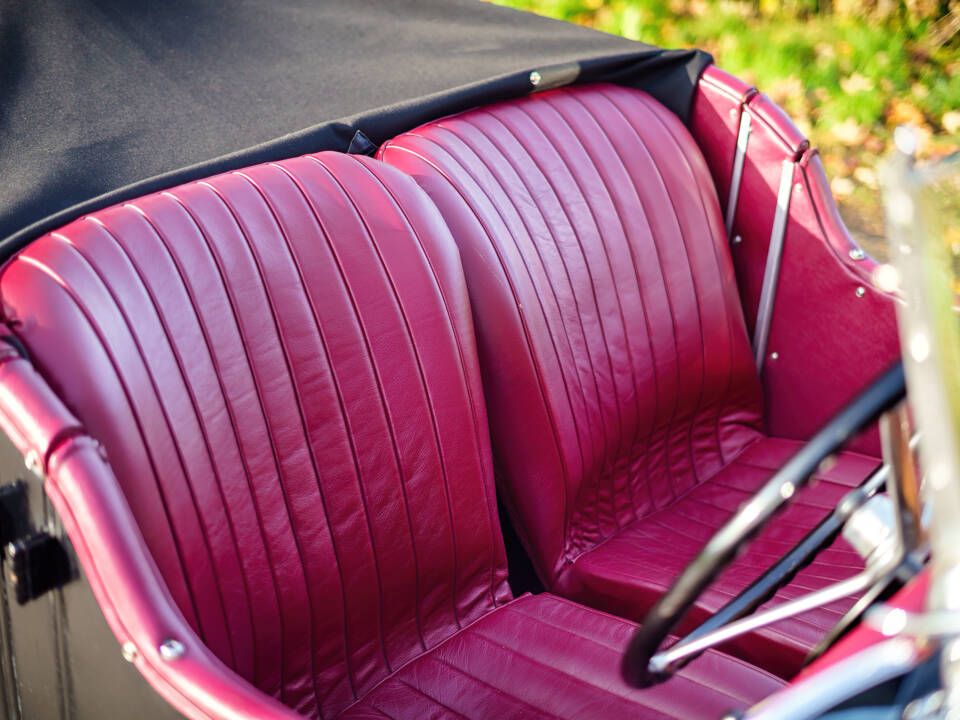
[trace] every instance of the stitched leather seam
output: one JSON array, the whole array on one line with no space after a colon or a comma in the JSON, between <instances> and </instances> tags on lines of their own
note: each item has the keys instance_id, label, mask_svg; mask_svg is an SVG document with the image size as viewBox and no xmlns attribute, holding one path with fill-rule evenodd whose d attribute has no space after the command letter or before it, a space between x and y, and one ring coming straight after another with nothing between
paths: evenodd
<instances>
[{"instance_id":1,"label":"stitched leather seam","mask_svg":"<svg viewBox=\"0 0 960 720\"><path fill-rule=\"evenodd\" d=\"M269 285L260 252L232 203L221 190L212 184L204 181L199 184L209 187L220 200L232 217L249 251L256 268L257 276L265 294L272 319L272 326L280 348L300 422L304 446L310 459L319 498L324 514L325 522L340 579L343 606L345 647L349 648L346 612L345 584L340 557L340 552L324 495L320 468L312 442L304 408L305 403L297 380L293 362L282 328L282 324L275 299ZM317 680L316 655L314 645L314 595L309 580L306 576L307 558L298 545L306 581L309 613L310 640L309 649L311 672L315 700L319 711L321 702ZM284 227L278 223L272 209L262 194L258 193L272 217L282 238L289 243ZM243 179L257 192L257 185L246 173L238 171L229 174Z\"/></svg>"},{"instance_id":2,"label":"stitched leather seam","mask_svg":"<svg viewBox=\"0 0 960 720\"><path fill-rule=\"evenodd\" d=\"M364 342L364 347L377 387L378 395L390 437L398 476L411 545L411 554L414 566L415 618L421 649L426 649L422 626L420 599L421 595L419 583L420 573L416 545L416 538L406 490L406 474L404 470L396 437L396 426L386 398L386 393L380 369L376 363L367 329L361 319L358 303L332 238L325 225L321 222L327 244L333 257L343 285L348 294L358 327ZM355 211L360 214L333 172L315 157L307 156L339 189L347 201L354 205ZM319 214L310 200L310 204L319 222Z\"/></svg>"},{"instance_id":3,"label":"stitched leather seam","mask_svg":"<svg viewBox=\"0 0 960 720\"><path fill-rule=\"evenodd\" d=\"M597 534L602 535L599 517L602 507L599 496L599 479L606 473L610 478L610 510L614 525L619 529L620 524L616 509L617 489L615 485L616 463L623 453L623 415L613 362L597 291L598 283L588 260L584 243L573 220L561 199L557 186L532 153L528 153L528 157L549 186L557 202L564 214L576 240L583 259L583 266L590 280L589 284L596 313L596 323L600 332L601 346L606 356L617 414L617 447L612 461L609 455L609 446L604 419L603 402L596 379L594 384L596 389L598 406L604 428L603 447L603 457L600 476L595 483L597 512ZM608 249L599 227L593 208L562 149L563 144L556 142L543 124L526 109L530 106L540 109L533 96L526 102L517 102L509 107L527 118L535 132L539 132L566 170L588 212L610 272L610 283L614 281ZM488 109L487 114L496 119L523 146L522 142L510 126ZM628 343L624 341L634 385L636 387L635 371ZM612 294L617 303L621 324L625 328L623 310L618 291ZM631 501L632 506L632 489L630 489Z\"/></svg>"},{"instance_id":4,"label":"stitched leather seam","mask_svg":"<svg viewBox=\"0 0 960 720\"><path fill-rule=\"evenodd\" d=\"M467 364L460 336L454 323L449 301L439 279L436 269L427 252L423 240L393 191L367 162L361 160L360 167L376 179L393 201L395 207L407 225L412 235L417 242L421 255L430 271L431 276L441 300L448 326L458 352L460 374L463 380L463 386L468 398L476 445L478 469L482 475L484 467L480 425L478 419L478 408L467 370ZM487 478L483 485L490 538L490 597L493 607L497 606L496 595L497 541L490 500L493 489L492 478Z\"/></svg>"},{"instance_id":5,"label":"stitched leather seam","mask_svg":"<svg viewBox=\"0 0 960 720\"><path fill-rule=\"evenodd\" d=\"M225 409L229 418L237 449L237 454L244 472L252 506L257 519L258 528L273 582L274 595L278 609L280 606L277 577L267 538L264 529L259 505L256 501L252 483L252 477L242 445L237 425L236 413L229 399L207 326L200 312L193 289L188 280L179 257L172 251L168 239L148 213L134 204L126 205L138 212L146 224L158 239L159 243L175 268L181 284L203 337L213 374L216 378ZM283 621L282 614L278 613L281 630L280 644L281 690L283 685ZM251 613L253 605L251 601Z\"/></svg>"},{"instance_id":6,"label":"stitched leather seam","mask_svg":"<svg viewBox=\"0 0 960 720\"><path fill-rule=\"evenodd\" d=\"M235 528L227 506L220 475L215 462L205 425L202 418L193 388L188 379L179 349L162 314L152 289L147 283L140 269L115 233L101 221L88 216L88 220L104 231L123 255L149 299L176 364L183 387L190 401L215 481L223 512L229 531L238 567L243 568ZM183 471L197 515L212 568L217 567L203 517L188 470L158 387L153 379L153 372L148 369L159 406L164 407L163 413ZM232 657L232 667L237 668L237 658L222 588L220 574L215 571L215 579ZM76 247L77 251L92 268L108 292L123 316L130 335L134 336L134 329L125 310L121 308L119 299L92 262ZM251 639L253 639L253 620L251 598L245 574L241 571L241 579L247 601L248 616L251 628ZM145 368L149 362L137 342Z\"/></svg>"},{"instance_id":7,"label":"stitched leather seam","mask_svg":"<svg viewBox=\"0 0 960 720\"><path fill-rule=\"evenodd\" d=\"M481 686L489 689L498 695L507 699L528 709L536 714L545 718L555 718L556 716L545 712L540 708L489 682L476 677L463 668L453 663L446 658L440 657L435 654L431 654L424 657L423 661L432 661L442 665L465 677L469 678L473 682Z\"/></svg>"},{"instance_id":8,"label":"stitched leather seam","mask_svg":"<svg viewBox=\"0 0 960 720\"><path fill-rule=\"evenodd\" d=\"M659 244L654 234L653 224L649 222L650 214L646 211L647 204L642 197L635 183L631 183L638 203L643 210L644 219L650 229L650 243L657 258L657 266L660 273L666 302L671 321L673 336L674 361L675 373L679 383L680 373L678 343L679 332L669 285L666 280ZM663 435L665 440L664 459L664 466L667 472L667 481L675 500L677 494L673 483L672 466L669 456L669 449L673 423L679 398L675 395L670 417ZM586 113L592 117L596 126L614 149L618 147L612 136L578 94L569 93L569 97L581 105ZM647 465L647 481L649 485L649 449L653 444L652 440L660 433L658 428L648 436ZM634 179L628 168L620 162L628 178ZM618 150L613 156L619 158L620 154ZM654 361L654 373L658 371ZM629 128L629 122L624 118ZM655 501L652 507L657 507ZM641 138L640 145L644 146Z\"/></svg>"},{"instance_id":9,"label":"stitched leather seam","mask_svg":"<svg viewBox=\"0 0 960 720\"><path fill-rule=\"evenodd\" d=\"M593 204L588 200L584 184L578 177L578 165L568 155L568 147L572 147L574 152L579 149L585 162L592 168L614 213L620 233L620 239L631 258L631 269L639 290L640 286L633 250L623 222L624 215L618 211L617 203L604 176L583 138L574 126L574 120L559 110L555 100L562 97L569 97L572 93L565 91L546 95L531 96L531 101L548 110L565 127L577 142L573 144L556 141L552 143L577 187L597 230L599 244L604 253L614 291L613 297L617 304L623 336L624 344L631 375L636 412L635 425L632 439L628 443L621 430L617 453L623 463L624 484L628 495L629 508L634 520L637 516L633 477L633 465L632 458L637 441L641 418L643 414L640 404L640 394L636 371L636 364L630 342L630 334L621 296L616 284L608 239L600 230ZM652 368L653 352L650 336L649 319L646 314L645 302L641 291L638 295L644 312L644 320L648 330L646 339L650 352ZM654 368L654 397L655 407L651 422L651 429L655 421L657 397L657 387L656 372ZM617 515L615 497L620 493L614 492L614 508L617 530L622 526ZM553 134L544 123L543 132ZM649 498L652 504L652 490L648 487ZM592 116L585 112L586 117L592 122ZM648 437L644 440L648 445Z\"/></svg>"},{"instance_id":10,"label":"stitched leather seam","mask_svg":"<svg viewBox=\"0 0 960 720\"><path fill-rule=\"evenodd\" d=\"M582 379L576 369L576 355L553 278L547 269L547 265L526 217L522 214L508 197L496 198L491 194L490 190L451 149L430 138L420 136L442 147L471 179L479 190L488 200L507 230L506 235L512 243L533 288L537 290L535 294L563 382L570 412L570 417L575 429L580 462L580 479L577 483L577 494L586 471L586 453L584 449L584 434L581 428L581 418L591 424L589 412L577 413L570 387L579 391L582 409L587 407L586 395ZM523 250L519 239L504 214L504 206L508 206L519 219L532 252ZM555 314L547 312L541 291L543 283L538 282L531 264L535 257L553 300ZM494 172L483 158L461 137L445 126L437 124L436 129L445 131L454 136L466 150L475 156L492 177ZM565 511L564 524L566 528L572 527L571 514L578 500L575 495L572 505L567 499ZM567 352L566 361L558 348L558 342L561 338L566 341ZM557 439L558 454L563 458L563 444ZM497 245L494 234L488 234L493 245ZM502 183L495 181L495 189L502 189ZM591 427L586 434L588 438L594 435ZM534 361L541 366L534 352ZM563 544L568 540L565 530Z\"/></svg>"},{"instance_id":11,"label":"stitched leather seam","mask_svg":"<svg viewBox=\"0 0 960 720\"><path fill-rule=\"evenodd\" d=\"M396 283L383 255L379 244L351 192L328 168L331 176L354 208L372 248L380 262L382 272L393 297L398 312L402 318L410 350L414 358L426 408L430 418L433 436L440 467L449 521L452 559L453 566L451 577L451 608L454 620L459 630L461 625L456 606L458 562L450 488L446 457L440 440L435 411L435 406L426 377L420 352L414 340L407 309L402 303ZM310 155L310 159L324 167L327 165L318 158Z\"/></svg>"},{"instance_id":12,"label":"stitched leather seam","mask_svg":"<svg viewBox=\"0 0 960 720\"><path fill-rule=\"evenodd\" d=\"M275 222L280 229L287 252L295 269L306 301L310 308L316 330L324 356L324 361L334 389L350 452L363 509L365 522L372 552L377 583L379 636L384 662L389 672L390 662L387 654L383 628L383 597L380 564L375 548L374 537L367 500L352 430L345 407L340 381L329 353L329 346L314 299L308 290L303 268L286 228L282 225L279 215L267 197L267 193L253 180L249 179L268 206ZM269 164L285 174L290 180L307 205L320 231L329 242L329 238L311 199L296 175L284 166L276 163ZM345 647L349 653L349 644L345 641ZM324 495L321 488L320 493L322 499ZM327 503L323 499L325 510ZM348 634L345 628L345 639ZM331 525L331 537L333 532Z\"/></svg>"},{"instance_id":13,"label":"stitched leather seam","mask_svg":"<svg viewBox=\"0 0 960 720\"><path fill-rule=\"evenodd\" d=\"M588 377L592 382L597 400L597 410L595 414L599 416L602 429L599 435L591 430L588 437L594 442L590 443L595 446L598 437L603 448L602 468L607 464L605 438L607 434L596 371L589 345L589 339L583 323L583 315L569 266L553 229L550 214L546 212L521 171L518 163L513 162L510 156L495 140L492 134L477 127L464 116L456 119L476 129L500 154L504 161L523 186L529 198L536 207L537 211L547 228L558 259L562 265L575 307L574 313L579 329L585 356L590 366ZM593 415L586 397L585 383L579 373L578 364L575 360L571 363L576 375L583 400L584 416L589 422ZM531 154L526 153L525 158L535 166L540 177L549 185L558 205L566 216L566 212L558 197L554 186ZM441 123L436 126L445 129L453 134L472 150L477 157L486 158L467 139ZM505 123L488 111L474 111L483 113L493 119L504 128L514 141L522 148L523 144ZM542 260L542 255L532 233L528 233L532 244L537 250L545 275L553 288L552 274L548 271L548 264ZM579 506L579 495L584 492L588 485L597 493L596 483L585 483L586 472L584 468L580 483L578 495L575 501ZM562 309L560 315L560 324L564 329L571 351L571 357L576 358ZM575 228L567 215L568 226L577 239L578 244L581 244ZM499 176L503 175L499 170L494 171L489 163L484 159L484 163L491 173ZM518 216L524 217L519 207L508 198ZM595 501L597 512L596 525L599 533L599 503ZM558 297L557 302L558 308L563 307Z\"/></svg>"},{"instance_id":14,"label":"stitched leather seam","mask_svg":"<svg viewBox=\"0 0 960 720\"><path fill-rule=\"evenodd\" d=\"M610 157L616 161L625 176L629 177L629 172L620 159L609 137L603 130L595 118L572 93L538 95L538 100L554 108L558 117L566 123L585 150L584 154L593 166L609 199L615 210L624 234L624 243L631 258L631 267L636 282L639 300L643 309L645 327L654 387L654 405L647 430L643 433L644 447L642 454L644 469L640 474L643 479L647 478L649 467L650 437L655 431L660 399L659 382L659 375L651 337L652 329L647 308L648 302L637 269L638 265L634 245L622 220L627 214L617 200L617 194L611 191L611 185L608 181L606 170L596 163L593 154L586 150L586 144L583 137L555 106L554 100L558 97L567 97L569 101L579 104L586 115L599 131L598 137L602 137L611 150ZM631 186L641 212L646 220L646 209L635 188ZM651 508L656 507L651 483L645 482ZM633 449L638 442L640 427L639 421L630 445ZM628 477L628 485L633 499L633 479ZM639 398L639 390L634 372L635 385L634 389L635 397ZM638 519L636 503L633 507L634 520ZM648 223L643 223L644 227L649 228ZM633 475L631 462L630 470Z\"/></svg>"},{"instance_id":15,"label":"stitched leather seam","mask_svg":"<svg viewBox=\"0 0 960 720\"><path fill-rule=\"evenodd\" d=\"M51 267L27 253L23 253L15 257L14 262L23 262L31 265L50 277L55 283L61 287L83 316L98 340L112 366L116 377L123 391L139 434L152 472L171 535L171 542L175 549L183 576L184 584L187 595L190 599L198 634L203 638L203 633L199 614L193 594L182 553L175 532L167 501L160 483L153 454L148 445L139 414L136 410L129 388L120 373L118 364L99 328L94 322L87 309L63 279Z\"/></svg>"},{"instance_id":16,"label":"stitched leather seam","mask_svg":"<svg viewBox=\"0 0 960 720\"><path fill-rule=\"evenodd\" d=\"M184 201L172 193L168 192L163 194L177 203L197 228L217 268L222 286L226 292L237 329L242 339L241 345L250 373L265 427L269 428L270 424L262 393L262 385L249 351L252 346L248 341L247 332L241 319L233 288L226 280L223 261L218 250L197 218ZM294 543L299 561L306 595L310 597L309 585L307 581L305 560L301 543L290 505L283 470L273 443L269 442L279 485L284 502L291 538ZM249 242L236 217L213 186L208 183L198 183L198 185L208 188L214 198L218 198L232 219L237 230L245 240L249 250ZM349 655L346 662L348 676L353 692ZM281 686L282 699L287 685L285 678ZM312 604L308 599L308 603L311 608L310 627L313 627ZM286 659L286 651L282 657Z\"/></svg>"},{"instance_id":17,"label":"stitched leather seam","mask_svg":"<svg viewBox=\"0 0 960 720\"><path fill-rule=\"evenodd\" d=\"M715 216L709 212L704 197L705 187L710 179L698 175L693 167L690 155L669 125L663 119L656 104L648 99L646 95L638 94L637 98L645 105L657 121L672 138L677 148L677 154L681 156L690 173L694 185L697 189L702 215L706 220L710 236L710 243L714 257L714 267L722 294L725 312L723 316L727 331L729 364L727 370L727 376L723 392L718 395L715 401L716 408L714 428L717 451L721 465L726 464L719 432L721 415L733 382L735 367L734 348L735 340L731 319L732 312L729 306L730 295L727 290L722 271L716 239L718 236L725 237L713 223Z\"/></svg>"},{"instance_id":18,"label":"stitched leather seam","mask_svg":"<svg viewBox=\"0 0 960 720\"><path fill-rule=\"evenodd\" d=\"M546 391L541 367L533 352L531 334L525 318L518 309L518 318L523 329L526 342L525 347L538 384L540 394L550 425L564 482L563 486L564 520L559 545L559 552L552 554L554 563L563 555L566 536L567 536L566 509L568 502L569 473L562 454L558 431ZM462 198L466 207L470 210L489 238L494 237L481 216L467 200L462 189L438 165L412 149L396 146L388 143L384 146L383 151L391 149L407 153L419 159L437 171ZM496 254L504 277L510 288L516 307L520 307L519 296L513 280L510 276L500 250L494 242L490 244ZM556 573L554 567L545 568L544 576L556 580ZM414 135L428 142L437 143L420 135Z\"/></svg>"},{"instance_id":19,"label":"stitched leather seam","mask_svg":"<svg viewBox=\"0 0 960 720\"><path fill-rule=\"evenodd\" d=\"M705 382L704 372L706 361L700 297L687 237L689 233L681 220L684 215L679 214L670 184L666 180L657 161L630 115L607 93L601 92L597 95L614 108L634 131L639 146L659 179L663 194L669 199L678 232L686 261L682 266L688 271L691 281L700 334L701 376L697 402L692 410L687 428L687 441L690 469L693 476L695 485L700 483L692 446L692 429L696 422ZM673 423L682 421L684 416L680 407L680 397L678 393L669 425L667 459L670 467L669 445L673 437ZM676 343L676 355L679 377L680 346ZM679 333L675 333L675 338L679 338ZM676 498L676 487L673 492Z\"/></svg>"}]
</instances>

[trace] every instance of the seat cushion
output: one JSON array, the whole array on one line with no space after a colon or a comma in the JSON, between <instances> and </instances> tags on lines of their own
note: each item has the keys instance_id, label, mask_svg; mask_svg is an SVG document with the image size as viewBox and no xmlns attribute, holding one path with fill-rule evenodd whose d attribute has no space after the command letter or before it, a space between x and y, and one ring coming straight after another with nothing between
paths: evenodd
<instances>
[{"instance_id":1,"label":"seat cushion","mask_svg":"<svg viewBox=\"0 0 960 720\"><path fill-rule=\"evenodd\" d=\"M801 446L797 441L762 439L749 447L729 464L667 508L634 523L598 547L578 557L562 577L557 587L565 594L587 604L639 620L722 524ZM798 494L786 511L776 516L768 527L699 599L682 628L691 630L732 599L799 541L834 508L845 493L860 483L877 465L876 459L854 453L841 453L832 466L819 472L811 486ZM731 642L725 649L786 678L796 672L810 649L834 626L854 602L850 597L766 627ZM853 575L864 567L861 557L840 537L763 607L797 597Z\"/></svg>"},{"instance_id":2,"label":"seat cushion","mask_svg":"<svg viewBox=\"0 0 960 720\"><path fill-rule=\"evenodd\" d=\"M728 710L744 709L782 686L782 680L732 657L715 651L708 652L663 685L643 690L628 687L619 676L619 662L635 625L545 593L537 596L524 596L494 611L390 676L339 717L346 719L381 718L555 718L612 719L719 718Z\"/></svg>"}]
</instances>

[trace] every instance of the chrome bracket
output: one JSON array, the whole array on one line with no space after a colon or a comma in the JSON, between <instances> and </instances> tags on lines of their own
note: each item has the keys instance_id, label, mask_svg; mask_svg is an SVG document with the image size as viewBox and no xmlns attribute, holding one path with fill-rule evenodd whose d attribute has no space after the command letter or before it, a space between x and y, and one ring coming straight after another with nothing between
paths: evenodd
<instances>
[{"instance_id":1,"label":"chrome bracket","mask_svg":"<svg viewBox=\"0 0 960 720\"><path fill-rule=\"evenodd\" d=\"M795 164L793 160L783 160L777 199L777 203L768 250L756 320L753 344L756 365L759 374L762 370L768 342L775 298L777 289L781 260L789 211Z\"/></svg>"},{"instance_id":2,"label":"chrome bracket","mask_svg":"<svg viewBox=\"0 0 960 720\"><path fill-rule=\"evenodd\" d=\"M742 104L739 127L731 177L728 201L725 219L725 227L728 239L731 238L734 220L738 201L744 163L749 138L751 130L751 117Z\"/></svg>"}]
</instances>

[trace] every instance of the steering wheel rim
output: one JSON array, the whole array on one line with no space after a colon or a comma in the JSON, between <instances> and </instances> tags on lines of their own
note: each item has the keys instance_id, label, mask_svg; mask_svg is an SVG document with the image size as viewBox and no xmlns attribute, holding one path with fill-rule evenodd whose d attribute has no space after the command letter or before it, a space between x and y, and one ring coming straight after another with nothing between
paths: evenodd
<instances>
[{"instance_id":1,"label":"steering wheel rim","mask_svg":"<svg viewBox=\"0 0 960 720\"><path fill-rule=\"evenodd\" d=\"M906 396L903 363L899 361L873 381L830 420L746 503L719 529L648 612L631 639L621 663L621 672L627 683L636 687L647 687L667 680L678 668L651 668L651 661L671 632L693 606L699 597L752 539L764 528L772 517L786 506L807 484L822 462Z\"/></svg>"}]
</instances>

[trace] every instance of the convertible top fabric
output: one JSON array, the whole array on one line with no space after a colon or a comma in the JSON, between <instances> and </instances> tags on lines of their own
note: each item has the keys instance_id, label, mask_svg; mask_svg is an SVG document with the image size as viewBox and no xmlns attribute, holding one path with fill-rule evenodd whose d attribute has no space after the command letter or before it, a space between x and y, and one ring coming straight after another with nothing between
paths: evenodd
<instances>
[{"instance_id":1,"label":"convertible top fabric","mask_svg":"<svg viewBox=\"0 0 960 720\"><path fill-rule=\"evenodd\" d=\"M84 213L133 197L234 168L325 149L370 153L376 144L428 120L475 106L577 81L606 81L645 89L686 121L697 77L711 58L698 50L668 51L576 26L472 0L330 0L247 0L231 3L179 0L154 3L117 0L13 0L0 7L0 234L0 257L6 257L35 237ZM536 87L530 82L533 69L542 76Z\"/></svg>"}]
</instances>

